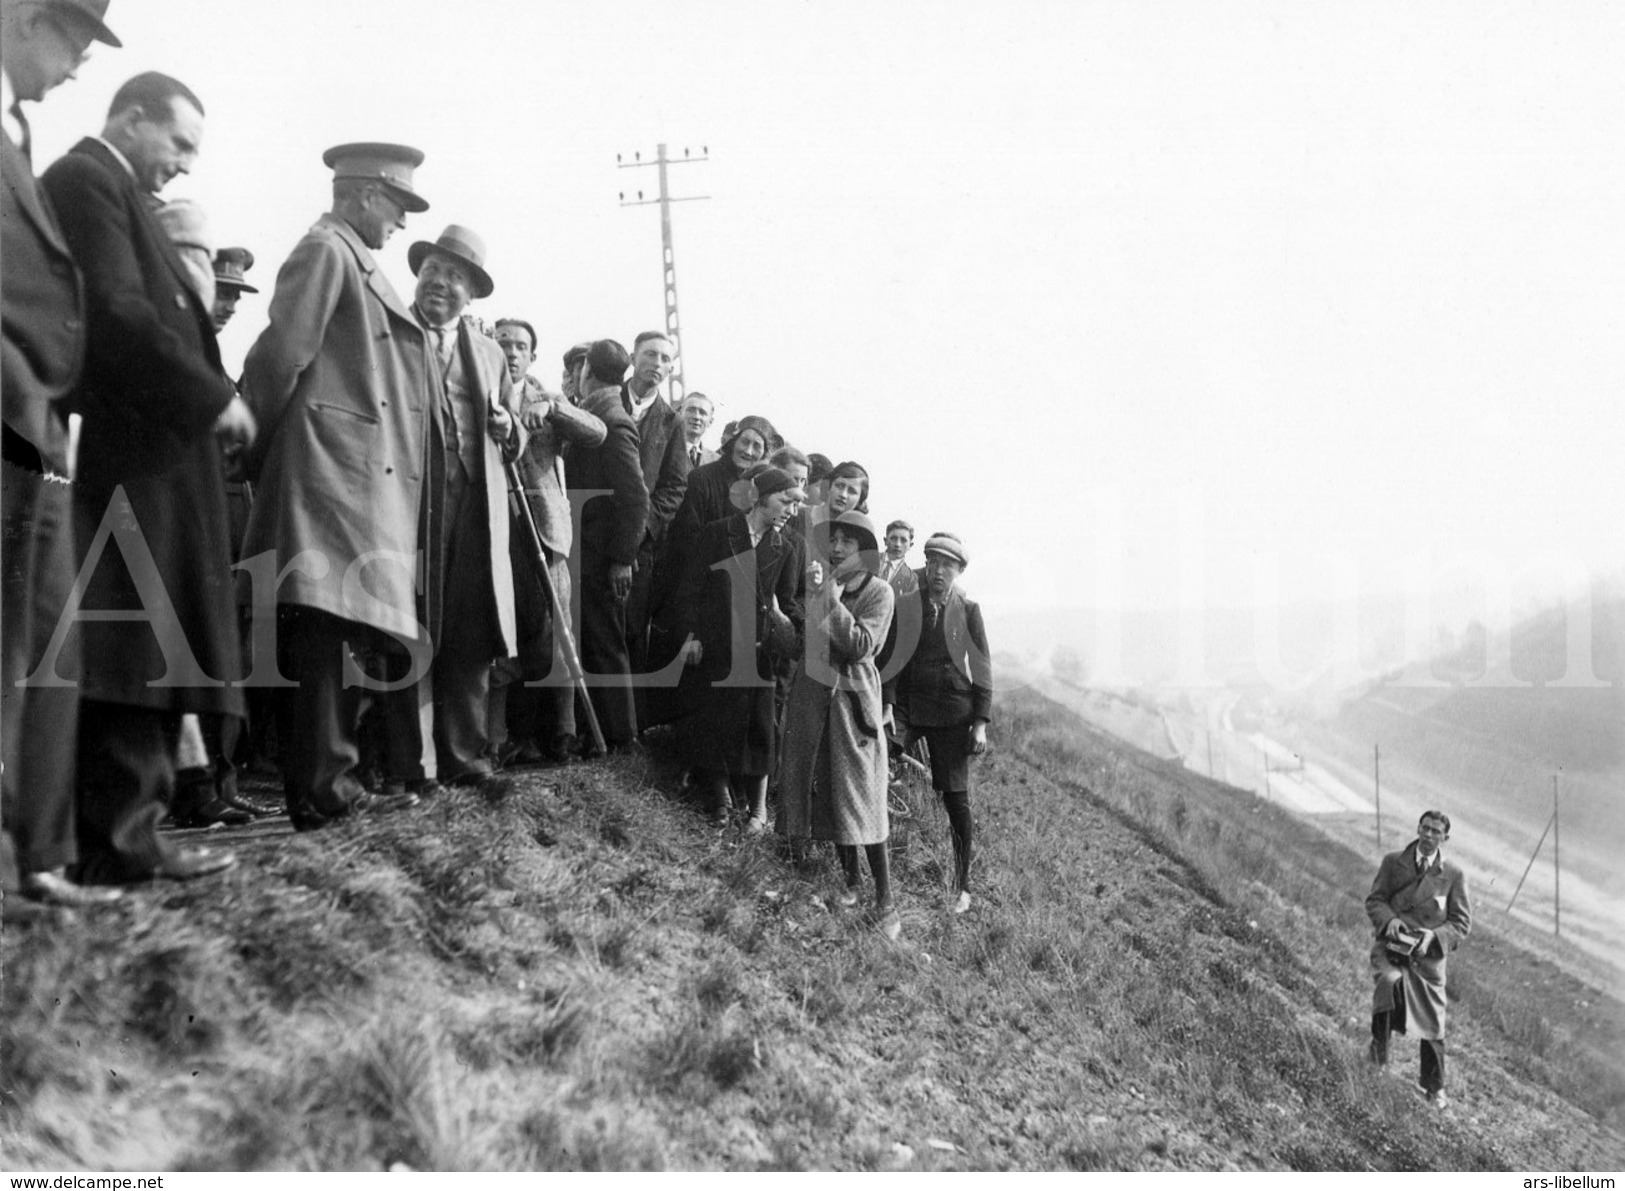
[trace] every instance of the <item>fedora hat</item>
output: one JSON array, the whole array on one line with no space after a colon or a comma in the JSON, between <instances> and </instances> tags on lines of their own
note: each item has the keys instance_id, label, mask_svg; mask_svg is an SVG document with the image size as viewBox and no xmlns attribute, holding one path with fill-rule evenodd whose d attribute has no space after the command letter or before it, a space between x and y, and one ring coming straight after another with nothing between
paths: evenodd
<instances>
[{"instance_id":1,"label":"fedora hat","mask_svg":"<svg viewBox=\"0 0 1625 1191\"><path fill-rule=\"evenodd\" d=\"M115 48L122 48L122 43L103 22L110 0L48 0L46 7L79 22L91 31L92 38Z\"/></svg>"},{"instance_id":2,"label":"fedora hat","mask_svg":"<svg viewBox=\"0 0 1625 1191\"><path fill-rule=\"evenodd\" d=\"M408 249L408 262L414 277L418 274L423 263L432 252L449 256L470 269L474 283L473 298L486 298L493 292L494 282L484 268L485 246L478 234L461 225L449 224L435 242L417 241Z\"/></svg>"},{"instance_id":3,"label":"fedora hat","mask_svg":"<svg viewBox=\"0 0 1625 1191\"><path fill-rule=\"evenodd\" d=\"M420 150L399 144L364 142L336 146L323 153L323 163L333 169L335 179L370 179L382 182L407 212L420 213L428 210L429 204L413 188L413 170L423 162L424 155Z\"/></svg>"}]
</instances>

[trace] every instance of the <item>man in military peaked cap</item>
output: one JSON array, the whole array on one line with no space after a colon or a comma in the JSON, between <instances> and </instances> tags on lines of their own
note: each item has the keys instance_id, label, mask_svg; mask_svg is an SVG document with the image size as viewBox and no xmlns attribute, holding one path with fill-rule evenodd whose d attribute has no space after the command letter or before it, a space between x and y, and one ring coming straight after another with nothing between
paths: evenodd
<instances>
[{"instance_id":1,"label":"man in military peaked cap","mask_svg":"<svg viewBox=\"0 0 1625 1191\"><path fill-rule=\"evenodd\" d=\"M213 305L213 320L218 333L234 316L239 298L244 293L259 293L258 289L247 282L245 274L254 265L254 256L246 247L226 247L218 250L212 263L215 283L215 299Z\"/></svg>"},{"instance_id":2,"label":"man in military peaked cap","mask_svg":"<svg viewBox=\"0 0 1625 1191\"><path fill-rule=\"evenodd\" d=\"M406 146L364 143L338 146L322 156L333 171L333 208L312 226L279 271L265 329L246 357L243 390L261 422L262 438L247 467L258 487L242 555L254 580L255 652L252 681L276 682L274 660L295 688L285 689L284 788L294 825L306 830L347 815L404 809L418 801L414 795L370 795L358 780L358 723L365 701L377 696L395 738L430 738L427 669L430 642L418 602L417 564L430 414L426 332L373 259L409 213L427 209L412 180L424 154ZM354 672L353 658L401 689L384 692L346 681ZM425 756L415 778L433 777L433 757ZM266 657L273 639L280 658Z\"/></svg>"}]
</instances>

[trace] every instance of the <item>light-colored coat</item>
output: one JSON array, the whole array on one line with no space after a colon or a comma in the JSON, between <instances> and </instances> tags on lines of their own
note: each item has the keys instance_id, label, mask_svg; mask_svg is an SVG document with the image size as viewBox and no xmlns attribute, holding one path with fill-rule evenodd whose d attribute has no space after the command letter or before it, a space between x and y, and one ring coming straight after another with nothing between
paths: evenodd
<instances>
[{"instance_id":1,"label":"light-colored coat","mask_svg":"<svg viewBox=\"0 0 1625 1191\"><path fill-rule=\"evenodd\" d=\"M267 326L245 359L244 394L259 422L260 435L249 471L259 484L243 550L244 560L274 550L278 572L302 558L277 588L276 602L304 605L387 631L403 641L425 642L428 628L419 619L419 531L429 414L426 336L358 236L339 216L325 213L303 238L279 271Z\"/></svg>"},{"instance_id":2,"label":"light-colored coat","mask_svg":"<svg viewBox=\"0 0 1625 1191\"><path fill-rule=\"evenodd\" d=\"M888 584L871 575L861 589L840 598L833 583L806 598L806 651L791 690L784 720L780 778L779 831L787 837L824 839L843 844L880 843L888 837L886 802L888 769L882 728L882 687L875 659L887 637L894 610L894 592Z\"/></svg>"},{"instance_id":3,"label":"light-colored coat","mask_svg":"<svg viewBox=\"0 0 1625 1191\"><path fill-rule=\"evenodd\" d=\"M526 415L546 403L553 403L546 420L538 430L532 432L520 462L526 495L544 545L554 554L568 556L574 539L570 505L566 485L564 444L569 441L590 449L604 442L607 432L603 419L548 392L535 378L526 376L520 396L521 412Z\"/></svg>"}]
</instances>

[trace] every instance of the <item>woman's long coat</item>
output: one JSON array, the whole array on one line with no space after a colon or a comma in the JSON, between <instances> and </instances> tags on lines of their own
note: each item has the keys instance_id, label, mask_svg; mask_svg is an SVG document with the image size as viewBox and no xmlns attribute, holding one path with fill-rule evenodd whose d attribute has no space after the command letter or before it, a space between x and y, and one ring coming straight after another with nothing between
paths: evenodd
<instances>
[{"instance_id":1,"label":"woman's long coat","mask_svg":"<svg viewBox=\"0 0 1625 1191\"><path fill-rule=\"evenodd\" d=\"M882 691L876 661L894 614L893 588L870 574L860 586L836 596L834 583L807 596L805 656L792 686L783 726L783 744L779 772L779 832L791 838L812 838L853 845L884 842L888 837L887 805L888 767L881 721Z\"/></svg>"},{"instance_id":2,"label":"woman's long coat","mask_svg":"<svg viewBox=\"0 0 1625 1191\"><path fill-rule=\"evenodd\" d=\"M691 633L702 643L702 662L685 670L681 685L690 711L678 724L678 747L690 767L753 777L771 773L777 756L774 723L774 652L789 654L802 624L800 593L803 556L799 537L768 530L753 549L744 513L705 525L696 539L675 601L679 641ZM734 675L735 590L751 593L736 633L754 656L741 662L740 675ZM789 625L771 615L775 601Z\"/></svg>"}]
</instances>

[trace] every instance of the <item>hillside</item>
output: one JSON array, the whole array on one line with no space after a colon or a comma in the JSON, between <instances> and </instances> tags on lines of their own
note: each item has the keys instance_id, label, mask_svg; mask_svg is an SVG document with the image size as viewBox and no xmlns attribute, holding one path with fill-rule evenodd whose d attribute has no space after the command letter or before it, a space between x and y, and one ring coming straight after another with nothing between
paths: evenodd
<instances>
[{"instance_id":1,"label":"hillside","mask_svg":"<svg viewBox=\"0 0 1625 1191\"><path fill-rule=\"evenodd\" d=\"M1364 1065L1366 928L1360 904L1376 859L1331 846L1289 815L1104 737L1030 692L1001 698L992 754L980 771L978 903L961 919L946 913L947 824L927 789L901 789L894 839L904 936L893 946L836 903L833 861L796 869L770 843L711 831L676 795L676 772L658 754L523 778L518 794L498 806L453 794L411 814L305 836L263 830L241 840L244 862L215 883L144 890L112 912L4 937L2 1157L9 1169L751 1168L880 1169L1616 1169L1625 1164L1625 1010L1526 957L1485 923L1453 966L1452 1107L1431 1111L1410 1086L1414 1058L1386 1076Z\"/></svg>"}]
</instances>

